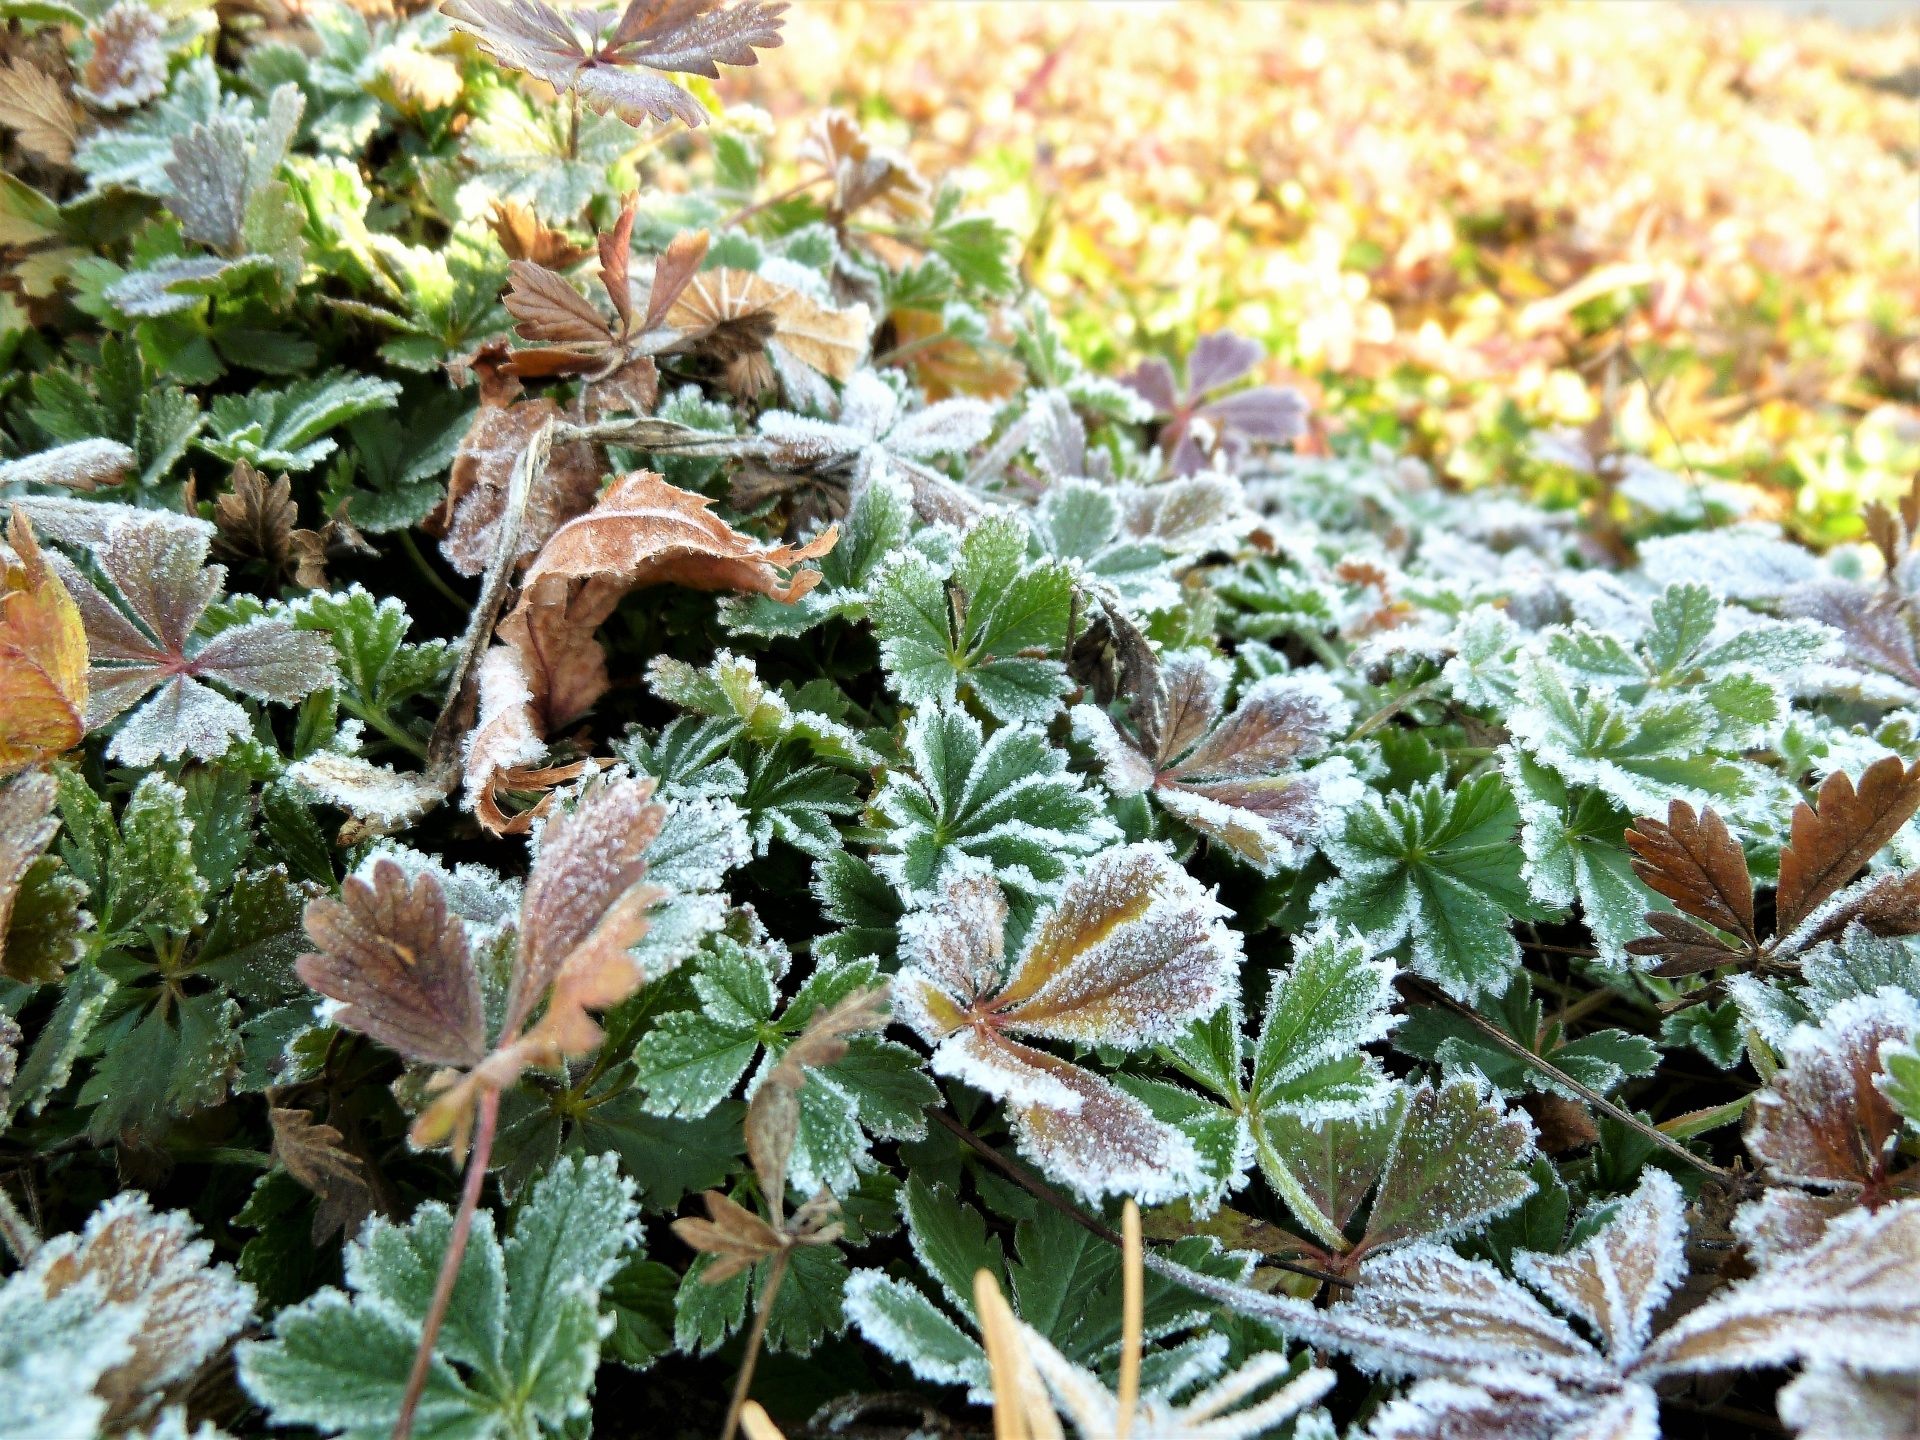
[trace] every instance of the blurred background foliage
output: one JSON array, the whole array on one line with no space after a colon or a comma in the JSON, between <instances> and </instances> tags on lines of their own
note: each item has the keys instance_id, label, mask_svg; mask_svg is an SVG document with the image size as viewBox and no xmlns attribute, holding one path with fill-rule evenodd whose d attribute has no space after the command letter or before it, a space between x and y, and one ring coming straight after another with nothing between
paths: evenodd
<instances>
[{"instance_id":1,"label":"blurred background foliage","mask_svg":"<svg viewBox=\"0 0 1920 1440\"><path fill-rule=\"evenodd\" d=\"M1753 486L1755 509L1816 543L1857 536L1861 501L1901 489L1920 463L1920 269L1916 174L1920 172L1920 18L1864 30L1758 10L1648 3L1126 4L1082 3L804 3L790 13L787 46L717 87L746 129L763 106L775 155L802 180L793 152L808 116L824 103L850 107L880 140L907 148L932 175L959 170L976 196L1024 237L1027 276L1056 306L1084 357L1103 368L1185 350L1201 332L1228 325L1268 344L1273 379L1300 382L1318 401L1318 444L1370 438L1413 449L1464 485L1514 479L1572 499L1587 482L1536 431L1565 426L1693 477Z\"/></svg>"}]
</instances>

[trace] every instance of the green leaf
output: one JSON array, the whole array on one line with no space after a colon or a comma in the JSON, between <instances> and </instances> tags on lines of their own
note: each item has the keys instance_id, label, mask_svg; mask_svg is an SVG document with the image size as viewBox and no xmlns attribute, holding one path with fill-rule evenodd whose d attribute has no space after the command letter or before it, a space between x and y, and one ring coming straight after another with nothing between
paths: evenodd
<instances>
[{"instance_id":1,"label":"green leaf","mask_svg":"<svg viewBox=\"0 0 1920 1440\"><path fill-rule=\"evenodd\" d=\"M952 704L963 687L995 718L1009 722L1043 722L1056 713L1070 685L1061 663L1028 652L1059 652L1065 645L1072 614L1072 574L1065 566L1050 562L1028 563L1028 529L1015 515L994 513L976 522L963 539L951 570L943 571L924 555L908 550L886 567L873 586L872 616L884 666L895 692L907 702Z\"/></svg>"},{"instance_id":2,"label":"green leaf","mask_svg":"<svg viewBox=\"0 0 1920 1440\"><path fill-rule=\"evenodd\" d=\"M931 899L942 876L955 867L984 862L1006 887L1028 895L1053 894L1076 858L1093 854L1120 837L1117 828L1100 814L1097 801L1080 776L1066 772L1066 755L1050 746L1041 731L1010 725L983 742L981 725L961 710L929 707L916 712L908 724L904 745L912 773L892 772L872 806L890 825L873 866L916 904Z\"/></svg>"},{"instance_id":3,"label":"green leaf","mask_svg":"<svg viewBox=\"0 0 1920 1440\"><path fill-rule=\"evenodd\" d=\"M435 1351L415 1433L439 1436L556 1433L585 1413L601 1345L599 1300L637 1234L631 1188L608 1161L560 1159L530 1193L504 1248L496 1238L490 1213L477 1215ZM377 1218L347 1250L348 1295L329 1288L278 1316L270 1340L245 1343L238 1354L242 1383L278 1425L302 1424L359 1438L391 1432L451 1226L451 1214L430 1202L405 1227Z\"/></svg>"},{"instance_id":4,"label":"green leaf","mask_svg":"<svg viewBox=\"0 0 1920 1440\"><path fill-rule=\"evenodd\" d=\"M135 925L159 926L182 936L206 920L204 903L209 887L195 866L192 846L193 822L188 816L186 791L160 774L149 774L136 787L119 818L122 846L110 871L109 892L113 898L114 929Z\"/></svg>"},{"instance_id":5,"label":"green leaf","mask_svg":"<svg viewBox=\"0 0 1920 1440\"><path fill-rule=\"evenodd\" d=\"M1385 1076L1360 1047L1385 1038L1399 1020L1392 1013L1394 967L1390 961L1374 961L1356 933L1343 937L1334 926L1325 926L1296 942L1294 963L1273 981L1255 1050L1252 1096L1260 1111L1284 1110L1308 1121L1356 1115L1380 1108L1389 1094Z\"/></svg>"},{"instance_id":6,"label":"green leaf","mask_svg":"<svg viewBox=\"0 0 1920 1440\"><path fill-rule=\"evenodd\" d=\"M1883 1046L1881 1052L1882 1075L1875 1082L1887 1099L1911 1124L1920 1125L1920 1045L1910 1043L1903 1047L1890 1044Z\"/></svg>"},{"instance_id":7,"label":"green leaf","mask_svg":"<svg viewBox=\"0 0 1920 1440\"><path fill-rule=\"evenodd\" d=\"M94 964L84 963L67 975L58 1003L22 1061L7 1096L5 1118L9 1121L17 1114L38 1115L52 1095L67 1085L75 1063L85 1051L92 1031L118 985Z\"/></svg>"},{"instance_id":8,"label":"green leaf","mask_svg":"<svg viewBox=\"0 0 1920 1440\"><path fill-rule=\"evenodd\" d=\"M198 440L199 447L229 463L245 460L261 469L302 471L310 469L338 448L327 432L359 416L392 407L401 391L397 383L337 370L279 391L256 390L243 395L221 395L214 400L209 420L211 434Z\"/></svg>"},{"instance_id":9,"label":"green leaf","mask_svg":"<svg viewBox=\"0 0 1920 1440\"><path fill-rule=\"evenodd\" d=\"M602 1293L615 1322L604 1343L607 1355L629 1368L644 1369L674 1348L674 1293L681 1280L677 1272L658 1262L636 1257L628 1260L607 1284Z\"/></svg>"},{"instance_id":10,"label":"green leaf","mask_svg":"<svg viewBox=\"0 0 1920 1440\"><path fill-rule=\"evenodd\" d=\"M980 1212L964 1204L944 1185L929 1186L916 1176L910 1176L902 1193L902 1208L914 1254L929 1275L940 1285L950 1303L971 1320L974 1316L973 1287L976 1273L985 1268L1004 1291L1006 1284L1006 1262L999 1240L989 1234Z\"/></svg>"},{"instance_id":11,"label":"green leaf","mask_svg":"<svg viewBox=\"0 0 1920 1440\"><path fill-rule=\"evenodd\" d=\"M1370 945L1381 948L1407 940L1414 971L1463 999L1490 990L1501 991L1519 963L1519 948L1507 929L1512 918L1543 919L1551 913L1532 900L1522 877L1523 856L1512 838L1520 816L1500 776L1486 773L1449 792L1437 781L1386 798L1371 793L1349 813L1344 833L1323 845L1342 873L1314 894L1315 907L1329 918L1356 928Z\"/></svg>"}]
</instances>

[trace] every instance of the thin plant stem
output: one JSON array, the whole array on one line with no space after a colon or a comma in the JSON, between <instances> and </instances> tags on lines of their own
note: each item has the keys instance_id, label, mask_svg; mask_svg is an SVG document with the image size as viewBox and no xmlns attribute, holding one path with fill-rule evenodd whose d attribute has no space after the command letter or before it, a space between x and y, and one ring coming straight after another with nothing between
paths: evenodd
<instances>
[{"instance_id":1,"label":"thin plant stem","mask_svg":"<svg viewBox=\"0 0 1920 1440\"><path fill-rule=\"evenodd\" d=\"M1630 1113L1529 1050L1469 1007L1455 1000L1443 991L1410 975L1403 974L1400 978L1464 1019L1497 1048L1540 1072L1580 1097L1583 1101L1644 1136L1675 1157L1716 1179L1730 1179L1730 1172L1695 1154L1671 1136Z\"/></svg>"},{"instance_id":2,"label":"thin plant stem","mask_svg":"<svg viewBox=\"0 0 1920 1440\"><path fill-rule=\"evenodd\" d=\"M721 1440L734 1440L742 1410L745 1405L775 1298L785 1275L791 1252L791 1248L783 1248L772 1257L752 1325L747 1337L745 1352L721 1435Z\"/></svg>"},{"instance_id":3,"label":"thin plant stem","mask_svg":"<svg viewBox=\"0 0 1920 1440\"><path fill-rule=\"evenodd\" d=\"M459 1206L426 1318L391 1440L409 1440L414 1418L425 1388L440 1331L444 1323L489 1166L500 1104L500 1092L486 1087L480 1095L478 1122Z\"/></svg>"},{"instance_id":4,"label":"thin plant stem","mask_svg":"<svg viewBox=\"0 0 1920 1440\"><path fill-rule=\"evenodd\" d=\"M431 565L412 538L410 530L401 530L398 536L401 548L433 589L463 616L471 614L472 602L461 596Z\"/></svg>"},{"instance_id":5,"label":"thin plant stem","mask_svg":"<svg viewBox=\"0 0 1920 1440\"><path fill-rule=\"evenodd\" d=\"M834 178L830 173L822 173L738 210L719 222L717 229L723 230L737 226L758 213L795 197Z\"/></svg>"},{"instance_id":6,"label":"thin plant stem","mask_svg":"<svg viewBox=\"0 0 1920 1440\"><path fill-rule=\"evenodd\" d=\"M31 1222L18 1209L4 1187L0 1187L0 1235L21 1266L29 1264L40 1247L41 1239Z\"/></svg>"},{"instance_id":7,"label":"thin plant stem","mask_svg":"<svg viewBox=\"0 0 1920 1440\"><path fill-rule=\"evenodd\" d=\"M1437 677L1411 688L1387 703L1369 717L1349 735L1349 739L1356 740L1366 737L1383 726L1404 709L1434 694L1442 681Z\"/></svg>"},{"instance_id":8,"label":"thin plant stem","mask_svg":"<svg viewBox=\"0 0 1920 1440\"><path fill-rule=\"evenodd\" d=\"M1118 1410L1117 1440L1129 1440L1138 1406L1143 1335L1143 1277L1141 1220L1137 1204L1130 1198L1124 1204L1122 1215L1123 1256L1123 1330L1120 1354L1117 1392Z\"/></svg>"}]
</instances>

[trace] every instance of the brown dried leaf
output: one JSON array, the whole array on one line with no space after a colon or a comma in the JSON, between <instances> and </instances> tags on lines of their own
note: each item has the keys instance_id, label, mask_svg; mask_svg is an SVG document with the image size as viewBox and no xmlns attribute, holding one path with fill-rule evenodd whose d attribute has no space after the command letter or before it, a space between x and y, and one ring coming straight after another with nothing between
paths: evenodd
<instances>
[{"instance_id":1,"label":"brown dried leaf","mask_svg":"<svg viewBox=\"0 0 1920 1440\"><path fill-rule=\"evenodd\" d=\"M930 186L904 156L874 149L854 118L842 110L823 111L810 128L797 158L820 165L833 177L834 187L828 209L831 222L837 225L864 206L878 201L901 223L923 220L929 212Z\"/></svg>"},{"instance_id":2,"label":"brown dried leaf","mask_svg":"<svg viewBox=\"0 0 1920 1440\"><path fill-rule=\"evenodd\" d=\"M619 218L613 230L599 235L596 242L601 265L602 282L621 321L621 332L623 336L632 332L633 321L629 272L631 235L638 199L636 192L625 197Z\"/></svg>"},{"instance_id":3,"label":"brown dried leaf","mask_svg":"<svg viewBox=\"0 0 1920 1440\"><path fill-rule=\"evenodd\" d=\"M126 1190L100 1205L80 1234L55 1237L36 1254L30 1272L52 1297L87 1278L98 1284L105 1301L141 1306L145 1315L128 1360L102 1376L95 1389L110 1405L106 1428L113 1431L140 1409L145 1398L189 1379L251 1319L253 1292L224 1265L212 1266L212 1244L194 1238L195 1225L185 1212L153 1213L145 1194Z\"/></svg>"},{"instance_id":4,"label":"brown dried leaf","mask_svg":"<svg viewBox=\"0 0 1920 1440\"><path fill-rule=\"evenodd\" d=\"M882 1028L887 1020L886 985L849 993L830 1008L817 1010L753 1093L744 1125L749 1157L776 1223L783 1212L788 1164L797 1135L799 1120L798 1091L806 1084L806 1069L830 1066L846 1056L849 1035Z\"/></svg>"},{"instance_id":5,"label":"brown dried leaf","mask_svg":"<svg viewBox=\"0 0 1920 1440\"><path fill-rule=\"evenodd\" d=\"M586 942L616 902L637 886L646 870L645 852L664 823L665 810L653 801L653 780L622 778L610 781L588 780L574 806L548 821L521 908L517 955L503 1032L516 1035L577 947Z\"/></svg>"},{"instance_id":6,"label":"brown dried leaf","mask_svg":"<svg viewBox=\"0 0 1920 1440\"><path fill-rule=\"evenodd\" d=\"M486 1034L479 985L460 920L449 913L439 881L428 871L409 881L398 865L384 857L375 863L372 884L352 876L342 886L340 899L325 897L308 902L305 914L305 931L322 952L302 956L296 971L309 988L342 1004L334 1023L363 1033L415 1063L461 1067L475 1065L486 1053Z\"/></svg>"},{"instance_id":7,"label":"brown dried leaf","mask_svg":"<svg viewBox=\"0 0 1920 1440\"><path fill-rule=\"evenodd\" d=\"M585 343L611 345L615 336L599 310L577 292L566 280L543 266L523 259L509 262L512 281L502 303L519 320L514 332L524 339L540 343Z\"/></svg>"},{"instance_id":8,"label":"brown dried leaf","mask_svg":"<svg viewBox=\"0 0 1920 1440\"><path fill-rule=\"evenodd\" d=\"M63 85L22 57L15 57L0 73L0 123L14 130L19 145L35 158L62 166L72 159L78 136L77 120Z\"/></svg>"},{"instance_id":9,"label":"brown dried leaf","mask_svg":"<svg viewBox=\"0 0 1920 1440\"><path fill-rule=\"evenodd\" d=\"M88 637L76 602L43 557L25 514L15 507L8 536L15 559L0 558L0 777L77 746L83 736L89 696Z\"/></svg>"},{"instance_id":10,"label":"brown dried leaf","mask_svg":"<svg viewBox=\"0 0 1920 1440\"><path fill-rule=\"evenodd\" d=\"M53 812L58 790L53 778L42 770L20 775L0 791L0 973L17 982L31 984L57 981L60 973L21 972L20 961L7 955L6 937L14 903L29 867L44 853L58 831L60 822Z\"/></svg>"},{"instance_id":11,"label":"brown dried leaf","mask_svg":"<svg viewBox=\"0 0 1920 1440\"><path fill-rule=\"evenodd\" d=\"M718 1191L708 1190L702 1196L709 1218L680 1218L670 1226L681 1241L699 1253L716 1257L701 1275L704 1283L718 1285L786 1247L786 1241L780 1230Z\"/></svg>"},{"instance_id":12,"label":"brown dried leaf","mask_svg":"<svg viewBox=\"0 0 1920 1440\"><path fill-rule=\"evenodd\" d=\"M558 405L542 398L505 405L484 404L477 410L451 467L447 497L431 524L442 532L441 551L456 572L474 577L485 572L511 487L513 472L542 428L563 419ZM553 446L529 493L516 561L523 564L534 556L560 526L587 511L595 501L606 464L598 448L582 441Z\"/></svg>"},{"instance_id":13,"label":"brown dried leaf","mask_svg":"<svg viewBox=\"0 0 1920 1440\"><path fill-rule=\"evenodd\" d=\"M86 32L93 45L80 94L93 104L108 110L131 109L157 97L166 90L168 73L163 24L159 16L139 0L119 0Z\"/></svg>"},{"instance_id":14,"label":"brown dried leaf","mask_svg":"<svg viewBox=\"0 0 1920 1440\"><path fill-rule=\"evenodd\" d=\"M1691 920L1666 912L1648 912L1643 918L1656 935L1630 940L1625 947L1627 953L1639 957L1660 957L1660 963L1649 968L1649 972L1661 978L1676 978L1737 963L1747 958L1719 936Z\"/></svg>"},{"instance_id":15,"label":"brown dried leaf","mask_svg":"<svg viewBox=\"0 0 1920 1440\"><path fill-rule=\"evenodd\" d=\"M215 500L214 517L217 533L212 545L215 555L235 562L263 562L277 576L288 568L292 542L291 537L298 518L288 476L282 475L269 485L265 477L248 462L240 459L231 473L228 489Z\"/></svg>"},{"instance_id":16,"label":"brown dried leaf","mask_svg":"<svg viewBox=\"0 0 1920 1440\"><path fill-rule=\"evenodd\" d=\"M1790 843L1781 850L1776 900L1778 935L1787 936L1813 911L1861 870L1920 807L1920 763L1909 769L1897 757L1887 756L1871 765L1861 777L1857 791L1850 778L1837 770L1822 783L1816 806L1803 803L1794 811Z\"/></svg>"},{"instance_id":17,"label":"brown dried leaf","mask_svg":"<svg viewBox=\"0 0 1920 1440\"><path fill-rule=\"evenodd\" d=\"M1886 876L1869 887L1861 894L1844 902L1817 927L1808 938L1806 948L1843 934L1849 924L1859 923L1876 936L1890 938L1920 934L1920 869Z\"/></svg>"},{"instance_id":18,"label":"brown dried leaf","mask_svg":"<svg viewBox=\"0 0 1920 1440\"><path fill-rule=\"evenodd\" d=\"M589 382L585 392L585 403L589 411L600 416L617 412L626 412L636 416L650 413L658 399L658 368L650 356L638 356L627 361L611 374L602 379Z\"/></svg>"},{"instance_id":19,"label":"brown dried leaf","mask_svg":"<svg viewBox=\"0 0 1920 1440\"><path fill-rule=\"evenodd\" d=\"M375 1208L363 1161L344 1148L342 1132L329 1125L316 1124L309 1111L273 1106L269 1111L274 1156L293 1178L320 1201L311 1226L311 1244L319 1247L338 1231L353 1238Z\"/></svg>"},{"instance_id":20,"label":"brown dried leaf","mask_svg":"<svg viewBox=\"0 0 1920 1440\"><path fill-rule=\"evenodd\" d=\"M1784 1065L1756 1095L1747 1122L1746 1145L1774 1180L1823 1188L1847 1187L1871 1205L1884 1198L1891 1144L1900 1133L1902 1120L1874 1081L1881 1069L1879 1050L1883 1042L1905 1043L1914 1033L1915 1008L1864 997L1839 1005L1819 1029L1797 1029L1784 1045Z\"/></svg>"},{"instance_id":21,"label":"brown dried leaf","mask_svg":"<svg viewBox=\"0 0 1920 1440\"><path fill-rule=\"evenodd\" d=\"M1752 887L1743 850L1711 807L1697 815L1685 801L1673 801L1666 824L1643 816L1625 834L1635 874L1652 889L1669 899L1684 912L1738 937L1752 955L1758 952Z\"/></svg>"},{"instance_id":22,"label":"brown dried leaf","mask_svg":"<svg viewBox=\"0 0 1920 1440\"><path fill-rule=\"evenodd\" d=\"M575 244L564 232L546 226L532 209L516 200L495 201L489 223L509 259L529 261L554 272L568 268L595 252L592 247Z\"/></svg>"},{"instance_id":23,"label":"brown dried leaf","mask_svg":"<svg viewBox=\"0 0 1920 1440\"><path fill-rule=\"evenodd\" d=\"M704 261L710 244L709 231L679 232L656 261L645 317L640 329L644 333L660 326Z\"/></svg>"}]
</instances>

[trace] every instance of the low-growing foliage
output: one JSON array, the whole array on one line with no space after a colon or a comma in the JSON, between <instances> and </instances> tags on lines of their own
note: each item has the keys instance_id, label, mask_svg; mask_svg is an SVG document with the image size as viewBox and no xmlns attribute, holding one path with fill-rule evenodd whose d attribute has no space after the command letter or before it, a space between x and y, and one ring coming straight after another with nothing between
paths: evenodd
<instances>
[{"instance_id":1,"label":"low-growing foliage","mask_svg":"<svg viewBox=\"0 0 1920 1440\"><path fill-rule=\"evenodd\" d=\"M1222 329L1118 382L1084 366L1026 284L1019 238L836 112L810 126L800 184L770 182L763 115L720 103L711 80L781 42L782 5L638 0L619 13L464 0L413 13L37 3L10 6L0 83L8 172L0 191L0 480L7 508L0 651L0 1435L569 1437L663 1433L965 1433L991 1401L1001 1435L1390 1437L1729 1434L1768 1406L1805 1437L1908 1436L1920 1366L1920 675L1912 594L1920 493L1864 517L1872 546L1820 554L1639 475L1639 496L1681 497L1637 530L1608 508L1456 488L1361 438L1328 445L1303 392L1262 382L1263 345Z\"/></svg>"}]
</instances>

